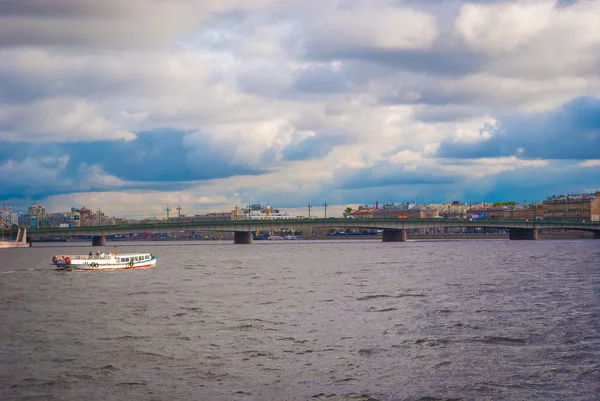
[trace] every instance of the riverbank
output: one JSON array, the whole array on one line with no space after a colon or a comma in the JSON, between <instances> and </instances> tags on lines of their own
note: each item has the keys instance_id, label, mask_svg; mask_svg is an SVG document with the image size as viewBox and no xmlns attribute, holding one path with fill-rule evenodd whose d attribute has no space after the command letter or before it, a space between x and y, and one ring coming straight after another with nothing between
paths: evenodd
<instances>
[{"instance_id":1,"label":"riverbank","mask_svg":"<svg viewBox=\"0 0 600 401\"><path fill-rule=\"evenodd\" d=\"M0 241L0 249L13 248L26 248L31 246L31 244L29 243L25 243L13 241Z\"/></svg>"}]
</instances>

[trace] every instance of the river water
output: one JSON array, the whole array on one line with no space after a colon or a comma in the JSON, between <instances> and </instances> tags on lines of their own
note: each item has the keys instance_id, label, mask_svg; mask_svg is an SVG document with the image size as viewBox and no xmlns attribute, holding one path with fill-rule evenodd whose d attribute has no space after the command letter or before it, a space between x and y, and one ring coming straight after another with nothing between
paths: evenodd
<instances>
[{"instance_id":1,"label":"river water","mask_svg":"<svg viewBox=\"0 0 600 401\"><path fill-rule=\"evenodd\" d=\"M118 252L151 252L159 256L157 268L108 272L54 271L49 263L54 254L79 254L97 250L81 243L36 244L30 249L0 249L0 399L89 400L310 400L600 400L600 240L513 241L495 240L381 242L357 241L288 241L235 245L224 242L119 243ZM115 251L111 243L101 251Z\"/></svg>"}]
</instances>

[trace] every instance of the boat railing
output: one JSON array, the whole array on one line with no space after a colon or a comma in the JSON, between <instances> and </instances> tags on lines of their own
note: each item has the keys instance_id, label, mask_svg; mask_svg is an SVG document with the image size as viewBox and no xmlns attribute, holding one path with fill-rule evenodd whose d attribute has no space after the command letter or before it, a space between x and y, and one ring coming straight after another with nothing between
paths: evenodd
<instances>
[{"instance_id":1,"label":"boat railing","mask_svg":"<svg viewBox=\"0 0 600 401\"><path fill-rule=\"evenodd\" d=\"M155 256L151 254L147 254L151 256L148 258L145 257L146 254L130 254L125 255L121 256L117 253L108 254L94 255L73 255L68 257L74 260L111 260L114 258L126 257L127 258L136 258L139 260L143 260L150 259ZM67 256L63 256L63 258L65 257Z\"/></svg>"},{"instance_id":2,"label":"boat railing","mask_svg":"<svg viewBox=\"0 0 600 401\"><path fill-rule=\"evenodd\" d=\"M71 257L72 259L81 260L109 260L113 257L112 256L111 254L103 254L99 255L75 255Z\"/></svg>"}]
</instances>

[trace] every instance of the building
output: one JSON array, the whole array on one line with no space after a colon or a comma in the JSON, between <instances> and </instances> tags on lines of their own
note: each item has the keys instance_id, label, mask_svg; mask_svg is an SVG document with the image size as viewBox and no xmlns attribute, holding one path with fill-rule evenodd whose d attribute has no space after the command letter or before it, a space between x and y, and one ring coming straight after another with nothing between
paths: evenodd
<instances>
[{"instance_id":1,"label":"building","mask_svg":"<svg viewBox=\"0 0 600 401\"><path fill-rule=\"evenodd\" d=\"M544 215L544 208L543 204L519 205L517 204L512 206L504 205L495 206L491 205L477 205L477 207L473 207L468 210L469 217L475 219L479 219L483 218L488 219L524 220L531 220L542 219Z\"/></svg>"},{"instance_id":2,"label":"building","mask_svg":"<svg viewBox=\"0 0 600 401\"><path fill-rule=\"evenodd\" d=\"M6 200L1 211L0 212L0 218L5 225L10 226L13 224L17 223L16 214L13 213L11 208L8 206Z\"/></svg>"},{"instance_id":3,"label":"building","mask_svg":"<svg viewBox=\"0 0 600 401\"><path fill-rule=\"evenodd\" d=\"M422 204L418 204L409 208L406 213L407 218L412 219L438 218L440 210L437 206L430 206Z\"/></svg>"},{"instance_id":4,"label":"building","mask_svg":"<svg viewBox=\"0 0 600 401\"><path fill-rule=\"evenodd\" d=\"M36 202L32 202L34 203L28 208L28 214L33 215L40 216L45 215L45 207L42 205L36 203Z\"/></svg>"},{"instance_id":5,"label":"building","mask_svg":"<svg viewBox=\"0 0 600 401\"><path fill-rule=\"evenodd\" d=\"M466 218L470 205L464 204L459 201L454 201L450 203L435 205L431 205L437 207L439 211L439 217L443 218L452 219L457 219Z\"/></svg>"},{"instance_id":6,"label":"building","mask_svg":"<svg viewBox=\"0 0 600 401\"><path fill-rule=\"evenodd\" d=\"M505 218L511 219L532 220L536 220L543 219L544 215L544 208L543 204L533 204L531 205L518 205L513 208L509 212L509 216Z\"/></svg>"},{"instance_id":7,"label":"building","mask_svg":"<svg viewBox=\"0 0 600 401\"><path fill-rule=\"evenodd\" d=\"M252 204L249 208L243 209L241 214L237 213L235 217L238 220L288 220L297 219L298 217L291 213L286 210L274 208L267 204L264 208L259 204Z\"/></svg>"},{"instance_id":8,"label":"building","mask_svg":"<svg viewBox=\"0 0 600 401\"><path fill-rule=\"evenodd\" d=\"M222 221L231 220L232 218L232 213L230 212L210 212L212 213L200 214L194 215L193 220L194 221Z\"/></svg>"},{"instance_id":9,"label":"building","mask_svg":"<svg viewBox=\"0 0 600 401\"><path fill-rule=\"evenodd\" d=\"M562 220L585 221L600 221L600 191L595 193L560 195L549 197L543 202L544 214L544 219L549 220Z\"/></svg>"},{"instance_id":10,"label":"building","mask_svg":"<svg viewBox=\"0 0 600 401\"><path fill-rule=\"evenodd\" d=\"M347 214L347 217L354 218L366 219L370 219L374 218L376 212L382 211L380 209L373 207L369 207L366 205L360 205L357 210L353 210L353 211ZM382 217L384 216L379 216Z\"/></svg>"},{"instance_id":11,"label":"building","mask_svg":"<svg viewBox=\"0 0 600 401\"><path fill-rule=\"evenodd\" d=\"M40 224L46 217L45 207L35 202L28 208L28 213L20 215L18 218L18 225L22 227L31 228L36 228L40 227Z\"/></svg>"}]
</instances>

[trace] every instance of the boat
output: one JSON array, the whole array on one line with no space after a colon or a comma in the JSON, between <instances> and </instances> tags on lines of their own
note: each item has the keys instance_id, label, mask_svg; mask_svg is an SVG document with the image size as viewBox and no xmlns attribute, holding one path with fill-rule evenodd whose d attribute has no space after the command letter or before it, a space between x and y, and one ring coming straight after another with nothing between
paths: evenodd
<instances>
[{"instance_id":1,"label":"boat","mask_svg":"<svg viewBox=\"0 0 600 401\"><path fill-rule=\"evenodd\" d=\"M116 253L104 254L97 253L96 255L54 255L51 263L61 269L92 270L111 270L124 269L147 268L156 266L157 257L150 253L136 253L120 254Z\"/></svg>"},{"instance_id":2,"label":"boat","mask_svg":"<svg viewBox=\"0 0 600 401\"><path fill-rule=\"evenodd\" d=\"M286 235L285 238L285 240L301 240L302 238L302 236L298 235Z\"/></svg>"}]
</instances>

